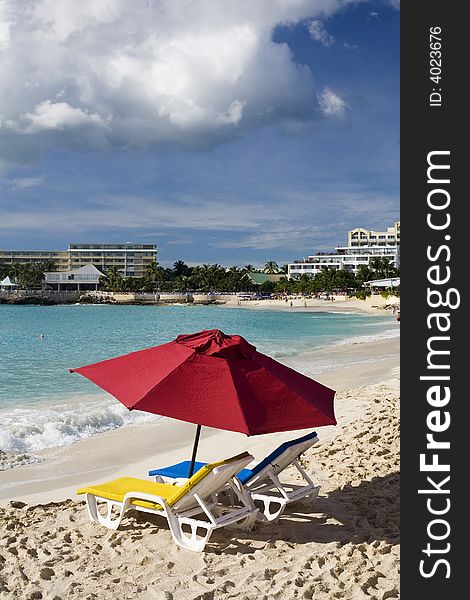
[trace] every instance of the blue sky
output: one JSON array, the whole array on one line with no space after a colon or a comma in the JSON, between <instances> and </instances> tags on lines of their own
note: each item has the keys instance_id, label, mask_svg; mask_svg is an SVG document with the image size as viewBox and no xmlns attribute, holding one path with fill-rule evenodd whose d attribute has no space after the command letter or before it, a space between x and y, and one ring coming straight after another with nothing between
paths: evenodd
<instances>
[{"instance_id":1,"label":"blue sky","mask_svg":"<svg viewBox=\"0 0 470 600\"><path fill-rule=\"evenodd\" d=\"M283 263L345 243L347 230L359 226L382 230L399 219L399 10L396 1L292 0L291 6L280 0L224 1L219 12L206 0L166 0L158 2L135 0L132 16L124 0L85 1L81 3L40 0L19 18L17 4L9 0L0 12L0 88L7 92L0 94L0 249L64 249L68 242L157 242L160 262L166 266L180 258L188 263L263 264L270 259Z\"/></svg>"}]
</instances>

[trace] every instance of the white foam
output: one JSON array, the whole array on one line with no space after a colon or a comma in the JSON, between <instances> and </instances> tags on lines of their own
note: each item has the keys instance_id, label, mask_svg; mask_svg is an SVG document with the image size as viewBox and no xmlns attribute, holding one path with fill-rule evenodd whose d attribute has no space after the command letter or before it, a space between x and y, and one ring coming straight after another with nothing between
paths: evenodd
<instances>
[{"instance_id":1,"label":"white foam","mask_svg":"<svg viewBox=\"0 0 470 600\"><path fill-rule=\"evenodd\" d=\"M374 357L366 359L341 359L335 358L334 362L325 360L321 361L316 361L314 365L309 361L304 362L298 361L294 367L300 370L308 376L316 376L322 373L339 370L339 369L352 367L361 364L369 364L384 361L394 357L393 353L379 358Z\"/></svg>"},{"instance_id":2,"label":"white foam","mask_svg":"<svg viewBox=\"0 0 470 600\"><path fill-rule=\"evenodd\" d=\"M298 355L304 352L309 348L307 347L288 347L285 345L281 347L277 346L270 349L265 353L274 358L291 357Z\"/></svg>"},{"instance_id":3,"label":"white foam","mask_svg":"<svg viewBox=\"0 0 470 600\"><path fill-rule=\"evenodd\" d=\"M11 469L18 466L34 463L41 462L45 459L35 455L24 453L9 453L0 451L0 471L3 471Z\"/></svg>"},{"instance_id":4,"label":"white foam","mask_svg":"<svg viewBox=\"0 0 470 600\"><path fill-rule=\"evenodd\" d=\"M380 333L370 335L366 335L350 337L338 341L333 345L354 344L358 344L367 343L385 340L396 338L400 336L400 330L399 326L392 329L388 329Z\"/></svg>"},{"instance_id":5,"label":"white foam","mask_svg":"<svg viewBox=\"0 0 470 600\"><path fill-rule=\"evenodd\" d=\"M353 344L359 344L368 343L396 338L400 336L400 326L392 329L387 329L379 333L348 337L332 342L329 340L320 338L317 342L314 349L317 350L325 349L334 346L339 346ZM296 347L284 345L271 345L267 346L262 350L274 358L291 358L305 354L313 349L311 343L306 341ZM366 327L370 325L377 326L377 322L372 324L365 324ZM391 324L388 320L385 324Z\"/></svg>"},{"instance_id":6,"label":"white foam","mask_svg":"<svg viewBox=\"0 0 470 600\"><path fill-rule=\"evenodd\" d=\"M312 315L316 314L324 318L325 314L332 315L358 315L362 316L366 314L361 311L357 310L344 310L346 311L339 310L329 311L327 310L323 311L315 310L315 312L311 311L306 310L308 311L305 312L309 312L309 318L312 318Z\"/></svg>"},{"instance_id":7,"label":"white foam","mask_svg":"<svg viewBox=\"0 0 470 600\"><path fill-rule=\"evenodd\" d=\"M31 404L18 408L0 411L0 448L3 452L26 453L33 453L46 448L64 446L99 433L111 430L126 425L141 422L160 419L157 415L136 411L129 412L124 406L117 401L105 397L87 396L77 396L63 401L59 403L43 402Z\"/></svg>"}]
</instances>

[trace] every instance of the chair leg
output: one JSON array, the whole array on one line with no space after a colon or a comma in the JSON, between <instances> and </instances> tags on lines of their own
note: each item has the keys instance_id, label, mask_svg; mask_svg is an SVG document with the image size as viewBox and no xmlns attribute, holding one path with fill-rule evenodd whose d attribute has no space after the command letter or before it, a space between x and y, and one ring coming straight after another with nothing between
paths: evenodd
<instances>
[{"instance_id":1,"label":"chair leg","mask_svg":"<svg viewBox=\"0 0 470 600\"><path fill-rule=\"evenodd\" d=\"M246 531L250 531L254 526L256 522L258 513L259 511L255 512L257 513L252 513L248 515L239 521L232 523L228 527L232 529L240 529Z\"/></svg>"},{"instance_id":2,"label":"chair leg","mask_svg":"<svg viewBox=\"0 0 470 600\"><path fill-rule=\"evenodd\" d=\"M203 551L214 529L213 524L198 522L194 522L193 520L182 517L178 517L168 512L166 516L168 520L170 531L175 542L179 546L184 549L199 552ZM205 535L199 538L197 536L197 529L199 528L206 531ZM184 524L189 525L191 530L190 534L181 528Z\"/></svg>"},{"instance_id":3,"label":"chair leg","mask_svg":"<svg viewBox=\"0 0 470 600\"><path fill-rule=\"evenodd\" d=\"M109 528L115 530L119 527L123 516L129 505L129 501L125 500L122 504L118 504L109 500L105 500L107 507L106 516L103 516L99 511L96 498L93 494L86 494L86 500L88 512L90 519L91 520ZM119 506L119 514L115 517L112 516L112 512L113 506Z\"/></svg>"},{"instance_id":4,"label":"chair leg","mask_svg":"<svg viewBox=\"0 0 470 600\"><path fill-rule=\"evenodd\" d=\"M260 500L263 504L263 509L258 512L257 516L258 520L265 521L274 522L278 520L282 514L287 504L287 500L283 498L279 498L271 497L267 495L259 494L252 494L253 501ZM277 505L277 508L273 508L273 507Z\"/></svg>"},{"instance_id":5,"label":"chair leg","mask_svg":"<svg viewBox=\"0 0 470 600\"><path fill-rule=\"evenodd\" d=\"M317 499L321 486L315 486L308 494L302 497L298 500L298 502L305 506L309 506Z\"/></svg>"}]
</instances>

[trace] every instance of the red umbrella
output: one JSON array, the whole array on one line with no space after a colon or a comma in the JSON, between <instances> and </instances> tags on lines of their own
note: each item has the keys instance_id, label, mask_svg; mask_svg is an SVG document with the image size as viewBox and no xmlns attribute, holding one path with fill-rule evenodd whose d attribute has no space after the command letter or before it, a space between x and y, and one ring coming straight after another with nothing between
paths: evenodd
<instances>
[{"instance_id":1,"label":"red umbrella","mask_svg":"<svg viewBox=\"0 0 470 600\"><path fill-rule=\"evenodd\" d=\"M334 391L259 352L241 336L225 334L216 329L192 334L178 336L175 341L71 370L79 373L106 390L131 410L141 410L198 424L193 457L194 458L201 425L254 435L336 424L333 405Z\"/></svg>"}]
</instances>

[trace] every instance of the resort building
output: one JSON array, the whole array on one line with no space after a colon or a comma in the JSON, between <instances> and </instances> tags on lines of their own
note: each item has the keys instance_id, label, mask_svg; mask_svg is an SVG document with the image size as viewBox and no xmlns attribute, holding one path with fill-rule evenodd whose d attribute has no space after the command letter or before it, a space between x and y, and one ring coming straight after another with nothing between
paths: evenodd
<instances>
[{"instance_id":1,"label":"resort building","mask_svg":"<svg viewBox=\"0 0 470 600\"><path fill-rule=\"evenodd\" d=\"M61 251L57 250L52 251L44 250L0 250L0 264L5 264L9 265L18 264L36 264L48 262L53 263L56 270L61 271L66 271L69 267L69 259L68 252L65 250Z\"/></svg>"},{"instance_id":2,"label":"resort building","mask_svg":"<svg viewBox=\"0 0 470 600\"><path fill-rule=\"evenodd\" d=\"M393 228L388 228L387 232L375 232L361 228L357 228L348 232L348 246L336 246L336 252L329 254L320 254L309 256L302 260L295 261L288 265L288 278L296 278L305 274L312 277L326 268L335 269L343 269L356 274L360 266L369 266L370 260L379 257L386 257L394 267L399 267L400 247L400 222L396 222Z\"/></svg>"},{"instance_id":3,"label":"resort building","mask_svg":"<svg viewBox=\"0 0 470 600\"><path fill-rule=\"evenodd\" d=\"M124 244L69 244L68 248L69 258L69 268L75 269L85 265L91 263L104 272L106 272L114 267L118 270L123 277L143 277L150 264L157 261L157 247L153 244L134 244L126 243Z\"/></svg>"},{"instance_id":4,"label":"resort building","mask_svg":"<svg viewBox=\"0 0 470 600\"><path fill-rule=\"evenodd\" d=\"M135 244L131 243L115 244L68 244L68 249L63 251L10 251L0 250L0 264L32 264L43 263L47 261L53 263L53 267L56 272L65 272L79 268L92 263L102 271L106 272L114 266L123 277L142 277L150 264L157 261L157 246L153 244Z\"/></svg>"},{"instance_id":5,"label":"resort building","mask_svg":"<svg viewBox=\"0 0 470 600\"><path fill-rule=\"evenodd\" d=\"M96 291L99 287L100 279L104 274L92 264L88 264L80 268L64 272L49 272L45 273L45 277L43 283L43 288L47 290L60 291Z\"/></svg>"},{"instance_id":6,"label":"resort building","mask_svg":"<svg viewBox=\"0 0 470 600\"><path fill-rule=\"evenodd\" d=\"M398 221L391 227L387 228L387 231L383 231L381 232L359 228L354 229L348 232L348 247L394 246L398 246L400 243L400 222Z\"/></svg>"}]
</instances>

